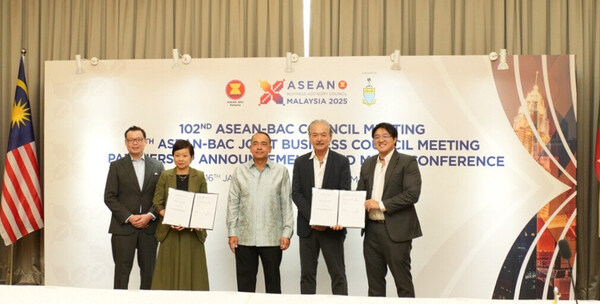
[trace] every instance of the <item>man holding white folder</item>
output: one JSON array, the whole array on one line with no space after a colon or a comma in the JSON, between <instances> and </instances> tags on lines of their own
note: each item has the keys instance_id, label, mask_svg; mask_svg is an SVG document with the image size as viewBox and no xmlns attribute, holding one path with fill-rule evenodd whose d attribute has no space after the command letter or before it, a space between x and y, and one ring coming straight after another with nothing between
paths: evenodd
<instances>
[{"instance_id":1,"label":"man holding white folder","mask_svg":"<svg viewBox=\"0 0 600 304\"><path fill-rule=\"evenodd\" d=\"M332 138L332 131L328 122L324 120L315 120L308 127L310 141L313 147L313 151L297 158L294 165L292 184L292 199L298 209L297 223L297 233L300 238L301 283L301 294L316 294L316 277L319 252L322 251L331 279L332 294L347 296L348 292L344 258L344 244L346 229L340 226L334 226L330 227L314 225L310 225L311 214L312 188L351 190L351 178L349 162L346 157L329 149L329 145Z\"/></svg>"}]
</instances>

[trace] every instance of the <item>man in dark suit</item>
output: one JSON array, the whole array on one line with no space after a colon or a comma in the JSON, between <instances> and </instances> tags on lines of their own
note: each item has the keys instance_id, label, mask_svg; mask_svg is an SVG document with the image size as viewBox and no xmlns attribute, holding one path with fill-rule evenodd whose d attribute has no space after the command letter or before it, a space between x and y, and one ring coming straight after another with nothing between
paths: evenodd
<instances>
[{"instance_id":1,"label":"man in dark suit","mask_svg":"<svg viewBox=\"0 0 600 304\"><path fill-rule=\"evenodd\" d=\"M140 289L150 289L156 256L157 242L154 236L156 228L156 215L152 208L152 200L157 182L164 167L162 163L143 154L146 143L146 132L135 125L125 131L125 144L129 153L128 155L111 163L108 174L104 197L105 203L112 213L109 231L112 235L111 241L113 257L115 264L114 289L127 289L136 249L140 269L141 281Z\"/></svg>"},{"instance_id":2,"label":"man in dark suit","mask_svg":"<svg viewBox=\"0 0 600 304\"><path fill-rule=\"evenodd\" d=\"M411 275L410 254L412 246L412 239L422 236L422 232L414 205L418 202L421 189L421 178L416 157L398 153L395 149L398 134L396 128L388 123L380 123L373 128L372 132L373 142L379 154L369 158L362 164L357 190L367 190L367 198L365 205L367 220L364 232L363 252L366 265L369 296L386 296L386 276L388 266L393 276L399 297L414 297L415 293Z\"/></svg>"},{"instance_id":3,"label":"man in dark suit","mask_svg":"<svg viewBox=\"0 0 600 304\"><path fill-rule=\"evenodd\" d=\"M292 199L298 209L297 223L297 233L300 238L301 284L301 294L316 294L316 276L319 251L322 251L331 278L332 292L337 295L348 295L344 258L344 243L346 232L345 228L338 226L329 227L310 225L312 192L312 188L351 190L351 178L348 158L328 149L332 138L332 131L328 122L324 120L315 120L308 127L310 141L313 147L313 151L297 158L294 165L292 184Z\"/></svg>"}]
</instances>

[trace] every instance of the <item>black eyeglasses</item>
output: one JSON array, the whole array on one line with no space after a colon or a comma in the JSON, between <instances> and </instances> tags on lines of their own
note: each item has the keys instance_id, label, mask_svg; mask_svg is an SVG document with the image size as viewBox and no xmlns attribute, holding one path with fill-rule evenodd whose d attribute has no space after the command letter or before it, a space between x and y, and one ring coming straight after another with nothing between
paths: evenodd
<instances>
[{"instance_id":1,"label":"black eyeglasses","mask_svg":"<svg viewBox=\"0 0 600 304\"><path fill-rule=\"evenodd\" d=\"M132 139L126 139L126 142L129 143L138 143L138 144L143 142L146 139L144 138L134 138Z\"/></svg>"}]
</instances>

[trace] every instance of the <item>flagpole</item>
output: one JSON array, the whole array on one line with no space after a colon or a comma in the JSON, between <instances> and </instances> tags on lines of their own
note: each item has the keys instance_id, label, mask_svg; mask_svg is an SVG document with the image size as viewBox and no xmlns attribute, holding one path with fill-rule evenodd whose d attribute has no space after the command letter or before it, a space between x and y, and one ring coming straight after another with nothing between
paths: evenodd
<instances>
[{"instance_id":1,"label":"flagpole","mask_svg":"<svg viewBox=\"0 0 600 304\"><path fill-rule=\"evenodd\" d=\"M8 281L8 285L13 285L13 276L14 258L14 244L11 244L10 246L9 259L9 266Z\"/></svg>"}]
</instances>

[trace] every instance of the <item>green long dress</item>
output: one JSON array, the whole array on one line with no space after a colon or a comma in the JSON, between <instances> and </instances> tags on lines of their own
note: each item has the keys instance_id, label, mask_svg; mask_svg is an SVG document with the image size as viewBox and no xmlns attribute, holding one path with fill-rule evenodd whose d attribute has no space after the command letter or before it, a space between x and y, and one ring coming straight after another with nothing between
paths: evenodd
<instances>
[{"instance_id":1,"label":"green long dress","mask_svg":"<svg viewBox=\"0 0 600 304\"><path fill-rule=\"evenodd\" d=\"M160 243L158 255L156 261L152 284L151 288L161 290L209 290L209 284L206 257L204 244L206 237L206 231L191 231L187 229L179 231L162 224L162 216L155 235ZM206 181L203 172L190 168L190 173L187 178L176 175L174 169L165 171L161 175L158 182L153 202L156 213L165 208L169 187L201 193L207 193Z\"/></svg>"}]
</instances>

